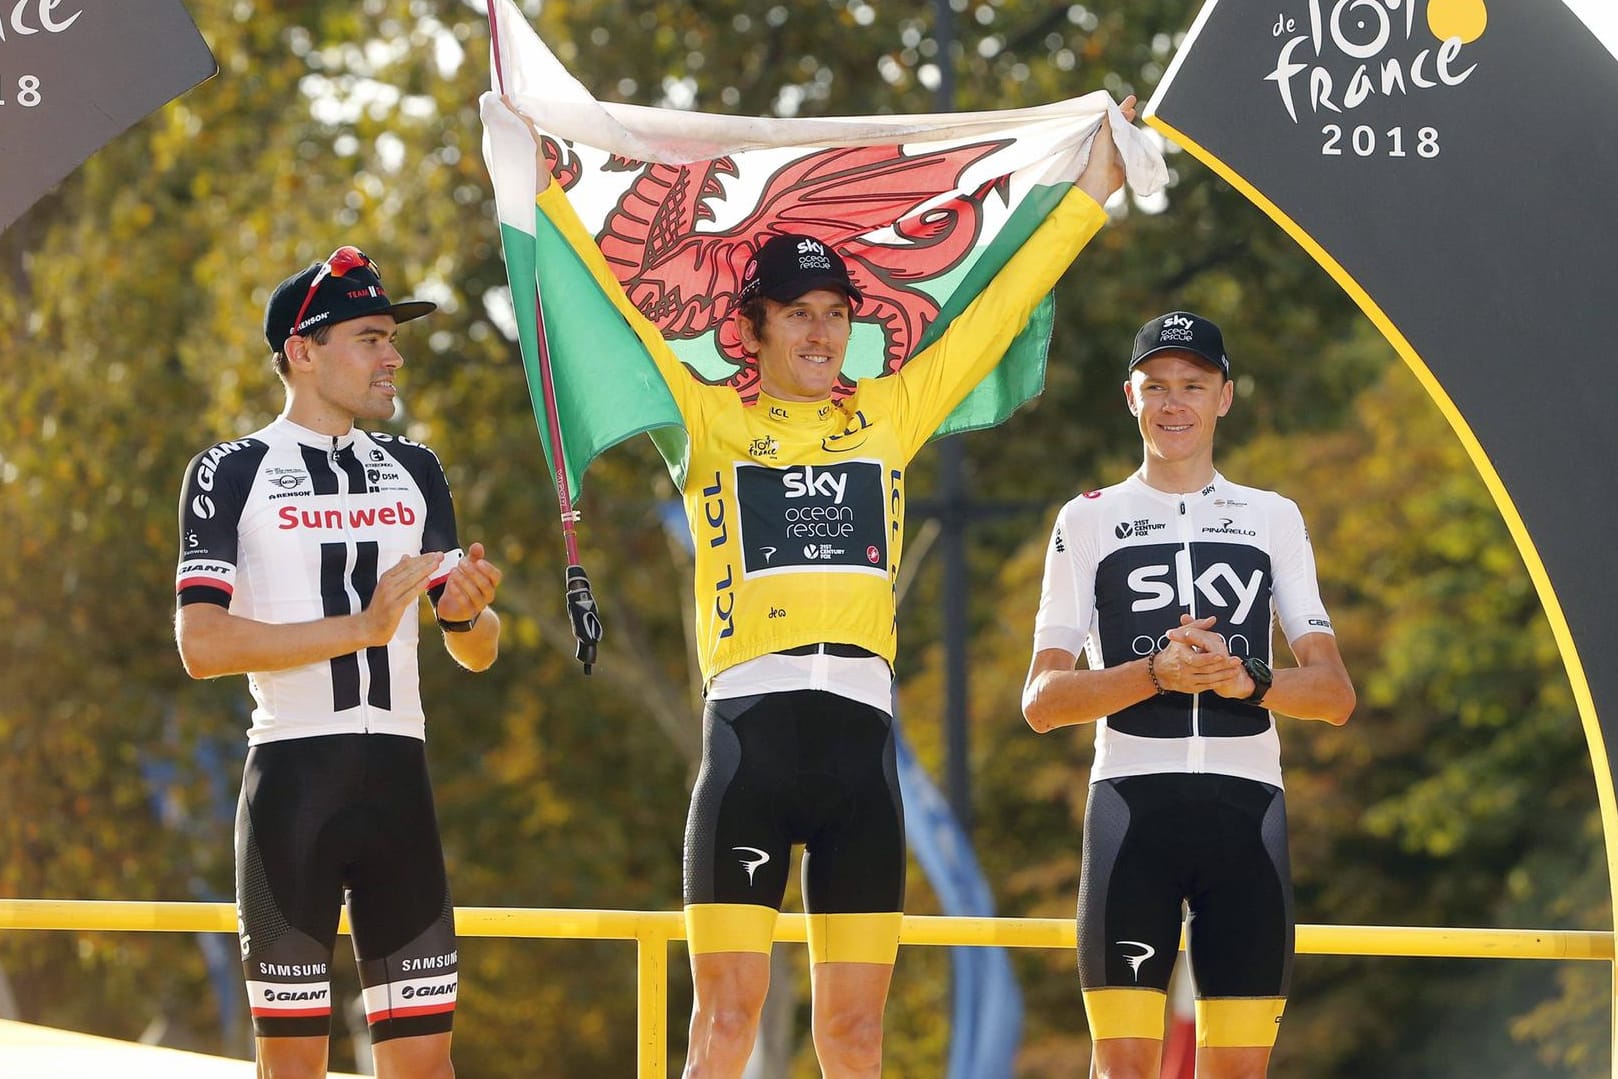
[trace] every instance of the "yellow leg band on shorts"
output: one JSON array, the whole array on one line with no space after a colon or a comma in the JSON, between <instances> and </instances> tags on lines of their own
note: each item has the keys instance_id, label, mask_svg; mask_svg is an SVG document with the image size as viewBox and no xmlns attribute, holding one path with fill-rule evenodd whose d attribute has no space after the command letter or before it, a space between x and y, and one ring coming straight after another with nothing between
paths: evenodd
<instances>
[{"instance_id":1,"label":"yellow leg band on shorts","mask_svg":"<svg viewBox=\"0 0 1618 1079\"><path fill-rule=\"evenodd\" d=\"M689 951L694 954L730 952L770 953L778 911L770 907L746 904L695 904L686 907L684 911Z\"/></svg>"},{"instance_id":2,"label":"yellow leg band on shorts","mask_svg":"<svg viewBox=\"0 0 1618 1079\"><path fill-rule=\"evenodd\" d=\"M1092 1039L1133 1038L1163 1040L1165 1033L1165 1015L1167 994L1163 991L1149 988L1129 989L1108 988L1085 991L1082 996Z\"/></svg>"},{"instance_id":3,"label":"yellow leg band on shorts","mask_svg":"<svg viewBox=\"0 0 1618 1079\"><path fill-rule=\"evenodd\" d=\"M1273 1047L1277 1038L1280 1020L1286 1004L1286 998L1208 998L1195 1001L1197 1043L1200 1048L1234 1048Z\"/></svg>"},{"instance_id":4,"label":"yellow leg band on shorts","mask_svg":"<svg viewBox=\"0 0 1618 1079\"><path fill-rule=\"evenodd\" d=\"M861 962L893 965L896 961L902 918L901 912L886 913L828 914L810 914L807 918L807 940L812 963L835 962Z\"/></svg>"}]
</instances>

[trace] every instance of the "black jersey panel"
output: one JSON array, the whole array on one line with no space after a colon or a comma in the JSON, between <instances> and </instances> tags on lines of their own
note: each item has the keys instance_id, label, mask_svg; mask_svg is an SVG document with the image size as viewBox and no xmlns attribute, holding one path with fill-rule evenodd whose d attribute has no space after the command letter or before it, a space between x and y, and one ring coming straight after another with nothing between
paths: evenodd
<instances>
[{"instance_id":1,"label":"black jersey panel","mask_svg":"<svg viewBox=\"0 0 1618 1079\"><path fill-rule=\"evenodd\" d=\"M181 546L177 579L177 599L180 606L202 601L229 607L238 559L238 527L242 512L269 446L253 438L217 444L195 456L186 470L179 506Z\"/></svg>"},{"instance_id":2,"label":"black jersey panel","mask_svg":"<svg viewBox=\"0 0 1618 1079\"><path fill-rule=\"evenodd\" d=\"M422 547L423 552L455 550L459 545L452 495L439 458L427 447L402 437L373 432L369 435L380 447L371 453L392 454L392 460L367 460L367 480L375 491L388 491L399 485L395 468L402 467L426 501L426 518L423 524Z\"/></svg>"}]
</instances>

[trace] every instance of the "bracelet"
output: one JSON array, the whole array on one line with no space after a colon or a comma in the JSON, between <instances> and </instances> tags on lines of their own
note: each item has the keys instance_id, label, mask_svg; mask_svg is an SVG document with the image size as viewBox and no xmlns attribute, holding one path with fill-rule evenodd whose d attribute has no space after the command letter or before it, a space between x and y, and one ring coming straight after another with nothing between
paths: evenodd
<instances>
[{"instance_id":1,"label":"bracelet","mask_svg":"<svg viewBox=\"0 0 1618 1079\"><path fill-rule=\"evenodd\" d=\"M1156 694L1162 695L1167 692L1159 681L1155 673L1155 658L1160 653L1161 649L1154 649L1147 657L1147 670Z\"/></svg>"}]
</instances>

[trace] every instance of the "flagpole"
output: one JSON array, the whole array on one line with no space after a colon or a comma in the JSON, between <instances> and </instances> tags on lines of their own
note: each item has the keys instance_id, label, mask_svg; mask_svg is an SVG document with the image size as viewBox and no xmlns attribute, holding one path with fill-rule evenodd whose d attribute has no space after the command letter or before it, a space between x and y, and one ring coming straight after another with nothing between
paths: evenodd
<instances>
[{"instance_id":1,"label":"flagpole","mask_svg":"<svg viewBox=\"0 0 1618 1079\"><path fill-rule=\"evenodd\" d=\"M553 470L553 485L557 495L567 566L565 581L565 601L577 644L576 657L582 664L586 675L591 673L603 629L587 575L580 563L576 530L582 514L574 507L563 442L545 325L542 297L536 268L533 284L533 299L536 333L536 363ZM495 79L502 96L507 92L503 69L498 10L504 0L488 0L488 12Z\"/></svg>"}]
</instances>

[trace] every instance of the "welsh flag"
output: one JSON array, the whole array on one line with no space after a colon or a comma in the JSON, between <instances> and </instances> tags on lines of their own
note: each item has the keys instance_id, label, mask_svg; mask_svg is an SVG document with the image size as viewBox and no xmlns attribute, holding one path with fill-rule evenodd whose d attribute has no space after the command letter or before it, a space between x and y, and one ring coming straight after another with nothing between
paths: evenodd
<instances>
[{"instance_id":1,"label":"welsh flag","mask_svg":"<svg viewBox=\"0 0 1618 1079\"><path fill-rule=\"evenodd\" d=\"M941 115L788 119L725 116L597 102L545 47L511 0L490 0L494 89L481 99L485 158L493 180L523 359L548 460L560 491L577 492L586 466L606 448L649 431L674 470L685 455L678 411L643 345L562 236L535 207L535 146L528 130L499 99L504 94L542 129L544 158L634 306L657 327L696 380L732 385L744 398L757 393L757 365L743 350L731 316L748 257L769 237L780 232L808 232L839 249L863 295L845 360L843 393L859 378L889 375L939 334L1038 226L1078 176L1102 117L1110 113L1131 186L1141 196L1165 186L1167 168L1146 134L1128 124L1105 92L1029 109ZM1048 296L991 374L949 416L934 437L996 424L1041 390L1053 308Z\"/></svg>"}]
</instances>

